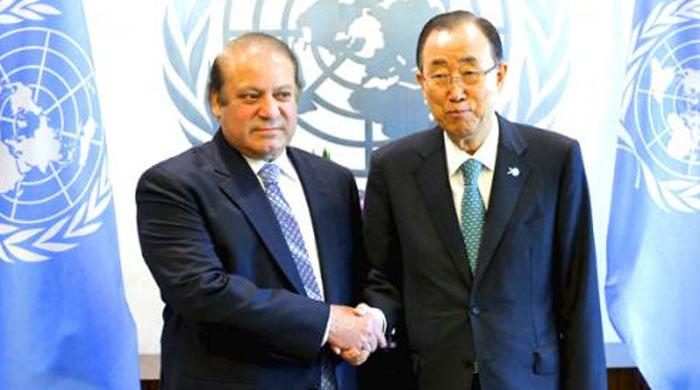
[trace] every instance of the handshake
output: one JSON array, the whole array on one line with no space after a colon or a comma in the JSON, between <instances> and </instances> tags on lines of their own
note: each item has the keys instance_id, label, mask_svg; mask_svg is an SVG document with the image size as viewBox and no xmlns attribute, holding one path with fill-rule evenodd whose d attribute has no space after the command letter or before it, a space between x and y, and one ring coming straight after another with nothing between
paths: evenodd
<instances>
[{"instance_id":1,"label":"handshake","mask_svg":"<svg viewBox=\"0 0 700 390\"><path fill-rule=\"evenodd\" d=\"M362 303L355 308L337 305L331 305L330 320L330 326L327 343L334 352L351 364L357 366L365 362L371 353L379 347L384 348L387 344L384 334L385 320L381 311Z\"/></svg>"}]
</instances>

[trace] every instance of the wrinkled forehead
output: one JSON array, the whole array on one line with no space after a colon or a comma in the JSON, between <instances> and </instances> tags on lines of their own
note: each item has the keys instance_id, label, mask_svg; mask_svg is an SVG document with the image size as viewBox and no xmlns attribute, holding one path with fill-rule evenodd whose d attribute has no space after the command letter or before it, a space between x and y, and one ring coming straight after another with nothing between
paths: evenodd
<instances>
[{"instance_id":1,"label":"wrinkled forehead","mask_svg":"<svg viewBox=\"0 0 700 390\"><path fill-rule=\"evenodd\" d=\"M424 44L422 56L423 67L439 66L444 65L478 65L483 62L487 62L492 57L491 52L491 48L487 38L475 24L466 22L452 28L444 29L436 29L429 34Z\"/></svg>"}]
</instances>

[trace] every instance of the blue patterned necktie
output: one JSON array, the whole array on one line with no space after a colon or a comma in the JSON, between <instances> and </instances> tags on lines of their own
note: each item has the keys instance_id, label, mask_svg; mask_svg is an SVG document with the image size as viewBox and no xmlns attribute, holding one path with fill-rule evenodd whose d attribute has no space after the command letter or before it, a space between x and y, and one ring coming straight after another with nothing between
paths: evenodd
<instances>
[{"instance_id":1,"label":"blue patterned necktie","mask_svg":"<svg viewBox=\"0 0 700 390\"><path fill-rule=\"evenodd\" d=\"M470 269L474 275L476 270L485 212L485 207L478 186L478 180L481 170L481 163L474 159L468 159L461 167L464 184L464 191L461 206L461 219L460 224L468 259Z\"/></svg>"},{"instance_id":2,"label":"blue patterned necktie","mask_svg":"<svg viewBox=\"0 0 700 390\"><path fill-rule=\"evenodd\" d=\"M323 301L320 289L312 268L309 256L302 237L300 228L289 205L283 195L278 183L281 172L279 166L267 162L258 173L263 182L265 191L281 229L303 284L307 296L313 300ZM321 385L322 390L336 390L334 367L329 355L323 354L321 361L322 368Z\"/></svg>"}]
</instances>

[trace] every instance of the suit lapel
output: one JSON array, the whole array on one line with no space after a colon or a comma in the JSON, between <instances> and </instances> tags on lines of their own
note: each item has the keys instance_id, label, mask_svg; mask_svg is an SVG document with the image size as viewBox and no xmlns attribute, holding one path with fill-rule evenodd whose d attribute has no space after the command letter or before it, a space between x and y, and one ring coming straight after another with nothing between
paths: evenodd
<instances>
[{"instance_id":1,"label":"suit lapel","mask_svg":"<svg viewBox=\"0 0 700 390\"><path fill-rule=\"evenodd\" d=\"M431 131L433 135L425 147L420 150L425 162L419 166L414 175L419 188L423 195L426 208L434 226L447 250L453 263L469 287L473 281L469 269L460 228L456 216L448 177L442 130L436 129Z\"/></svg>"},{"instance_id":2,"label":"suit lapel","mask_svg":"<svg viewBox=\"0 0 700 390\"><path fill-rule=\"evenodd\" d=\"M324 288L325 302L342 302L342 298L338 296L339 287L347 281L347 270L343 269L341 262L332 260L337 258L335 253L338 243L333 239L337 221L332 211L326 208L333 195L329 190L331 187L303 154L291 147L286 150L296 170L301 182L310 212L315 235Z\"/></svg>"},{"instance_id":3,"label":"suit lapel","mask_svg":"<svg viewBox=\"0 0 700 390\"><path fill-rule=\"evenodd\" d=\"M517 127L499 116L500 133L497 156L488 210L485 217L480 251L475 281L475 286L479 282L489 264L505 230L529 175L529 168L522 157L527 145L518 132Z\"/></svg>"},{"instance_id":4,"label":"suit lapel","mask_svg":"<svg viewBox=\"0 0 700 390\"><path fill-rule=\"evenodd\" d=\"M279 225L267 198L255 175L248 164L238 151L227 144L220 132L213 138L217 148L219 160L214 169L220 176L219 186L231 201L236 204L246 217L286 276L298 293L305 294L304 287Z\"/></svg>"}]
</instances>

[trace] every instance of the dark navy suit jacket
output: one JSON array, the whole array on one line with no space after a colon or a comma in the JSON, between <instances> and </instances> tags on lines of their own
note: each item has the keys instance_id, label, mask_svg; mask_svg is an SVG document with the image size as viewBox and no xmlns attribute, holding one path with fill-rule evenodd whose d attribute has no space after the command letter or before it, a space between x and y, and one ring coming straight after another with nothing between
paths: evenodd
<instances>
[{"instance_id":1,"label":"dark navy suit jacket","mask_svg":"<svg viewBox=\"0 0 700 390\"><path fill-rule=\"evenodd\" d=\"M310 210L316 237L326 298L326 302L313 301L305 296L303 285L272 209L256 176L239 152L229 146L219 131L213 140L154 166L144 173L137 187L138 224L142 253L160 289L165 305L163 316L161 389L308 389L317 386L320 376L319 354L327 352L328 347L320 348L329 313L329 304L357 304L357 280L363 260L358 192L351 172L331 162L289 146L288 154L301 180ZM356 389L355 369L334 357L339 390Z\"/></svg>"},{"instance_id":2,"label":"dark navy suit jacket","mask_svg":"<svg viewBox=\"0 0 700 390\"><path fill-rule=\"evenodd\" d=\"M470 272L448 180L442 130L437 128L410 136L379 149L372 156L365 203L365 238L370 266L370 285L364 292L368 303L383 310L391 326L404 327L419 389L470 389L474 361L478 361L481 385L484 390L534 389L601 390L607 386L598 296L595 255L588 190L579 147L575 141L558 134L509 122L499 117L500 135L492 187L475 276Z\"/></svg>"}]
</instances>

